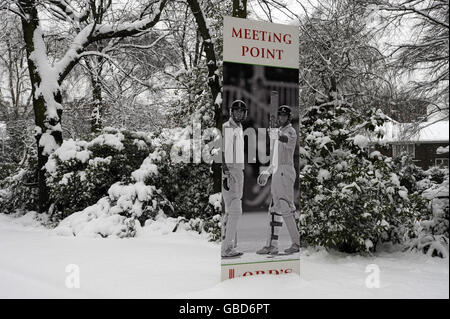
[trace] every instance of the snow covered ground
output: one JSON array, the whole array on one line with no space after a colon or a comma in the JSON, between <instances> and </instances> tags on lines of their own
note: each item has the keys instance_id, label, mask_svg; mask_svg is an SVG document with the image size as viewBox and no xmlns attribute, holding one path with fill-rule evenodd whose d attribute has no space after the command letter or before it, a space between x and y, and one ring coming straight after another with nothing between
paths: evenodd
<instances>
[{"instance_id":1,"label":"snow covered ground","mask_svg":"<svg viewBox=\"0 0 450 319\"><path fill-rule=\"evenodd\" d=\"M205 238L195 233L183 231L172 233L173 223L163 221L154 223L140 230L137 239L105 239L62 237L49 230L39 226L29 215L19 218L0 215L0 298L182 298L449 298L449 259L444 260L411 253L380 253L373 257L350 256L336 253L318 252L308 250L301 252L301 276L293 275L273 276L267 275L233 279L221 283L219 279L220 269L219 245L207 242ZM366 267L374 263L379 269L380 288L366 288L366 278L372 273L366 273ZM79 288L68 288L65 282L76 274L79 269Z\"/></svg>"}]
</instances>

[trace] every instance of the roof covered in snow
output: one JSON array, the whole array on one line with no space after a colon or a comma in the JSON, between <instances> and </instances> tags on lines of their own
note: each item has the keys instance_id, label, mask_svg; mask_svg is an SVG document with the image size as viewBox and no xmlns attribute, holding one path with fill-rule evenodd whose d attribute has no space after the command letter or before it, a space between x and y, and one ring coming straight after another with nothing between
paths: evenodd
<instances>
[{"instance_id":1,"label":"roof covered in snow","mask_svg":"<svg viewBox=\"0 0 450 319\"><path fill-rule=\"evenodd\" d=\"M393 121L388 121L383 125L384 135L382 141L387 143L406 142L417 142L428 143L432 142L439 143L449 143L449 121L428 122L418 123L400 123Z\"/></svg>"}]
</instances>

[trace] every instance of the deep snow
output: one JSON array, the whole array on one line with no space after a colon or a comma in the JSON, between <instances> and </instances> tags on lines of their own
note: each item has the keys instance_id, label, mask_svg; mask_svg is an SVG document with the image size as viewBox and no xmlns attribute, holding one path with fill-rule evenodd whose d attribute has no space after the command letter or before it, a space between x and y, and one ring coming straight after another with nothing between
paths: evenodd
<instances>
[{"instance_id":1,"label":"deep snow","mask_svg":"<svg viewBox=\"0 0 450 319\"><path fill-rule=\"evenodd\" d=\"M449 298L449 266L448 259L431 258L420 254L395 252L391 253L380 253L372 257L352 256L322 251L305 250L301 251L301 276L294 275L246 277L220 282L220 268L219 245L207 242L204 236L181 230L172 234L173 223L169 221L159 221L139 230L138 237L131 239L106 239L57 236L55 232L39 226L30 213L19 219L0 214L0 298L172 298L408 298ZM365 271L368 264L376 264L380 270L380 288L367 289L365 282L368 275ZM70 263L79 266L80 276L80 288L67 288L65 284L68 274L65 270Z\"/></svg>"}]
</instances>

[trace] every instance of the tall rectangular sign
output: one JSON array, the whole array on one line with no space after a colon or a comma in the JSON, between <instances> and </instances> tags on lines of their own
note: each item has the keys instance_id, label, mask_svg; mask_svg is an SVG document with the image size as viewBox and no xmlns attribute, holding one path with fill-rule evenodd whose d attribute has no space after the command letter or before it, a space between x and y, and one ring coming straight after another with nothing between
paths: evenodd
<instances>
[{"instance_id":1,"label":"tall rectangular sign","mask_svg":"<svg viewBox=\"0 0 450 319\"><path fill-rule=\"evenodd\" d=\"M224 31L223 56L224 62L223 117L222 196L223 200L221 266L222 280L243 276L267 274L279 275L289 273L299 273L300 267L298 221L298 157L299 87L298 81L299 49L299 32L297 27L230 17L224 17Z\"/></svg>"}]
</instances>

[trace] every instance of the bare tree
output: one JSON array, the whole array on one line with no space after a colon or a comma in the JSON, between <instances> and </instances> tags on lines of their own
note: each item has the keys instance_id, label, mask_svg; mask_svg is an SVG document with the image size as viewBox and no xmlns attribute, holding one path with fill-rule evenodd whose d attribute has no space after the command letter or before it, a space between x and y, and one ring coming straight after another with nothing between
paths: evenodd
<instances>
[{"instance_id":1,"label":"bare tree","mask_svg":"<svg viewBox=\"0 0 450 319\"><path fill-rule=\"evenodd\" d=\"M376 43L376 33L366 27L367 13L364 7L351 1L320 1L319 5L311 10L305 10L305 16L300 18L300 84L301 104L313 105L319 101L327 102L338 98L346 101L361 109L376 107L382 107L392 96L393 87L389 79L383 54L378 49Z\"/></svg>"},{"instance_id":2,"label":"bare tree","mask_svg":"<svg viewBox=\"0 0 450 319\"><path fill-rule=\"evenodd\" d=\"M27 67L25 47L24 42L20 40L21 31L18 25L20 22L16 16L6 13L1 22L1 27L4 32L2 37L0 37L0 77L2 86L0 88L0 119L6 121L13 120L17 120L27 116L31 107L31 89Z\"/></svg>"},{"instance_id":3,"label":"bare tree","mask_svg":"<svg viewBox=\"0 0 450 319\"><path fill-rule=\"evenodd\" d=\"M247 0L233 0L233 17L246 18L247 18Z\"/></svg>"},{"instance_id":4,"label":"bare tree","mask_svg":"<svg viewBox=\"0 0 450 319\"><path fill-rule=\"evenodd\" d=\"M142 3L137 2L131 11L127 8L128 2L120 11L112 1L98 1L68 2L61 0L38 1L34 0L2 0L0 4L0 8L8 10L20 16L21 20L23 37L26 45L27 59L32 91L35 122L37 130L36 135L38 155L39 212L45 212L48 208L48 190L46 185L44 167L50 153L62 144L62 130L61 126L62 106L61 85L67 76L84 55L102 55L102 52L86 50L92 43L109 40L141 35L154 26L159 21L162 9L166 6L167 0L153 1ZM62 57L53 57L49 55L45 41L45 31L42 27L38 10L42 10L65 23L69 23L73 28L74 32L69 46Z\"/></svg>"},{"instance_id":5,"label":"bare tree","mask_svg":"<svg viewBox=\"0 0 450 319\"><path fill-rule=\"evenodd\" d=\"M436 111L447 115L443 118L448 118L449 96L449 0L360 0L359 2L367 6L375 14L380 15L378 30L391 26L395 29L402 28L410 28L410 38L393 44L390 55L393 59L392 65L399 68L405 74L409 76L409 88L412 94L427 104L434 107Z\"/></svg>"},{"instance_id":6,"label":"bare tree","mask_svg":"<svg viewBox=\"0 0 450 319\"><path fill-rule=\"evenodd\" d=\"M19 164L29 151L29 145L33 143L28 128L32 122L31 91L31 87L27 67L26 55L24 42L21 41L20 18L6 11L0 22L0 26L3 31L0 38L0 122L4 122L4 134L1 138L0 159L1 164Z\"/></svg>"},{"instance_id":7,"label":"bare tree","mask_svg":"<svg viewBox=\"0 0 450 319\"><path fill-rule=\"evenodd\" d=\"M187 0L187 2L196 22L198 32L202 39L203 40L202 45L206 58L206 62L208 73L207 78L207 82L211 92L211 101L214 106L214 118L217 129L221 130L222 125L221 108L221 99L217 99L221 93L222 87L218 72L218 62L217 55L214 43L212 40L211 31L208 27L208 24L203 11L198 0ZM214 192L221 192L221 165L217 163L213 163Z\"/></svg>"}]
</instances>

